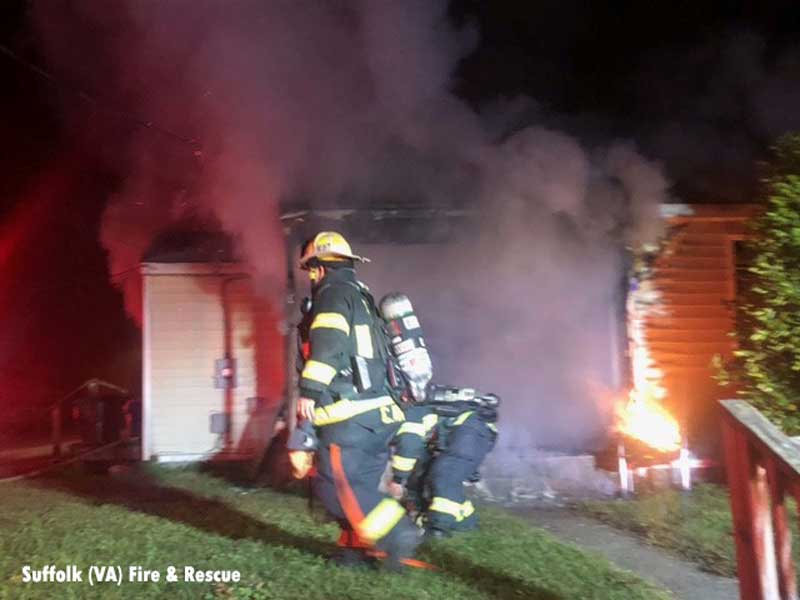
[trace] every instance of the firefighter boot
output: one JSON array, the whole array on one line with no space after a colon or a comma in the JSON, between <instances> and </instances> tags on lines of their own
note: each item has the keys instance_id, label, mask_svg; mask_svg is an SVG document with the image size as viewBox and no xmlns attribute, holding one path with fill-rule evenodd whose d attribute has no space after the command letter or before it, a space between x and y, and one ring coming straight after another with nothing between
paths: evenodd
<instances>
[{"instance_id":1,"label":"firefighter boot","mask_svg":"<svg viewBox=\"0 0 800 600\"><path fill-rule=\"evenodd\" d=\"M432 527L428 527L425 531L424 538L424 542L428 542L432 541L441 540L451 537L451 533L443 529L436 528Z\"/></svg>"},{"instance_id":2,"label":"firefighter boot","mask_svg":"<svg viewBox=\"0 0 800 600\"><path fill-rule=\"evenodd\" d=\"M399 572L405 570L408 566L404 563L404 559L409 559L413 558L416 548L421 542L419 531L416 527L403 528L393 533L390 540L385 544L386 558L384 562L384 568L392 572Z\"/></svg>"},{"instance_id":3,"label":"firefighter boot","mask_svg":"<svg viewBox=\"0 0 800 600\"><path fill-rule=\"evenodd\" d=\"M377 559L368 555L365 550L356 548L339 548L334 554L331 559L333 563L340 567L351 568L362 568L373 569L377 567Z\"/></svg>"},{"instance_id":4,"label":"firefighter boot","mask_svg":"<svg viewBox=\"0 0 800 600\"><path fill-rule=\"evenodd\" d=\"M364 543L352 529L344 527L337 542L338 548L331 558L332 562L338 566L349 568L376 568L377 564L377 559L367 553L369 545Z\"/></svg>"}]
</instances>

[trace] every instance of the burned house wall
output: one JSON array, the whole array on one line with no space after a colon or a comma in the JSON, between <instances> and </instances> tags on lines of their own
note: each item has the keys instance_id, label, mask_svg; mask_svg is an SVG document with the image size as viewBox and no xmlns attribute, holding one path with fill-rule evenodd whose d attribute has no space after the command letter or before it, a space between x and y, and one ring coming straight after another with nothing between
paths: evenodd
<instances>
[{"instance_id":1,"label":"burned house wall","mask_svg":"<svg viewBox=\"0 0 800 600\"><path fill-rule=\"evenodd\" d=\"M735 348L735 339L730 335L734 328L734 306L736 285L735 242L749 236L748 221L756 211L750 206L721 208L699 206L693 210L695 214L669 218L668 223L673 233L669 242L656 261L653 282L661 297L661 310L646 319L646 337L656 367L663 372L663 385L667 389L666 406L686 425L690 438L702 444L715 444L717 435L717 401L732 394L730 390L720 387L715 379L716 369L712 363L715 356L729 357Z\"/></svg>"},{"instance_id":2,"label":"burned house wall","mask_svg":"<svg viewBox=\"0 0 800 600\"><path fill-rule=\"evenodd\" d=\"M401 291L409 295L420 319L434 363L434 383L476 388L502 396L501 431L497 453L529 452L544 447L562 451L586 450L600 445L611 425L607 392L618 388L624 343L620 336L622 298L615 297L623 271L621 255L616 263L612 257L587 265L573 277L561 276L548 267L536 267L534 258L525 272L486 256L489 266L475 263L474 245L469 239L450 243L399 245L358 244L358 249L373 261L359 267L359 275L371 288L377 300L390 291ZM567 293L579 287L573 281L582 281L581 294Z\"/></svg>"}]
</instances>

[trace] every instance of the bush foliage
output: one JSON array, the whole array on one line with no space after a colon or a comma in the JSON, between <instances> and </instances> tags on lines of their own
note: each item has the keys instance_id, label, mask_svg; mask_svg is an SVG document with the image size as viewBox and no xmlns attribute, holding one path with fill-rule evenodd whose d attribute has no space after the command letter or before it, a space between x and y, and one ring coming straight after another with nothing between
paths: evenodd
<instances>
[{"instance_id":1,"label":"bush foliage","mask_svg":"<svg viewBox=\"0 0 800 600\"><path fill-rule=\"evenodd\" d=\"M737 382L738 392L788 433L794 435L800 434L800 133L784 137L776 146L769 174L765 181L767 195L765 209L754 223L754 237L748 245L753 259L748 268L752 282L750 289L743 291L747 301L738 307L737 330L740 348L735 352L736 368L728 374Z\"/></svg>"}]
</instances>

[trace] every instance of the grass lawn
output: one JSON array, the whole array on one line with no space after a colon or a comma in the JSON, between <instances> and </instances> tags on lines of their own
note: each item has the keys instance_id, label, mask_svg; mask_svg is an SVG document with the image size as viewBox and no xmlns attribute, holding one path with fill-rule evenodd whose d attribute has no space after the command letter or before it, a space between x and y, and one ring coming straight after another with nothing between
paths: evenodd
<instances>
[{"instance_id":1,"label":"grass lawn","mask_svg":"<svg viewBox=\"0 0 800 600\"><path fill-rule=\"evenodd\" d=\"M124 475L92 476L71 472L26 482L0 484L0 598L225 598L328 599L351 598L432 599L531 598L545 600L576 599L665 599L671 596L629 573L614 568L604 559L559 542L544 532L497 509L481 508L482 531L431 545L420 557L442 568L440 572L415 570L400 574L338 568L325 559L333 550L338 527L310 516L305 498L264 489L244 490L218 478L192 470L145 469ZM87 575L89 565L119 565L126 571L131 564L162 572L160 583L70 584L22 583L22 566L38 567L75 565ZM198 569L238 569L243 577L238 584L164 583L164 572L170 566L192 565Z\"/></svg>"},{"instance_id":2,"label":"grass lawn","mask_svg":"<svg viewBox=\"0 0 800 600\"><path fill-rule=\"evenodd\" d=\"M722 486L708 484L699 486L687 495L673 489L644 495L632 500L597 501L582 503L580 509L618 528L633 531L655 545L661 546L697 563L707 571L735 577L736 565L732 520L727 489ZM793 505L789 514L795 515Z\"/></svg>"}]
</instances>

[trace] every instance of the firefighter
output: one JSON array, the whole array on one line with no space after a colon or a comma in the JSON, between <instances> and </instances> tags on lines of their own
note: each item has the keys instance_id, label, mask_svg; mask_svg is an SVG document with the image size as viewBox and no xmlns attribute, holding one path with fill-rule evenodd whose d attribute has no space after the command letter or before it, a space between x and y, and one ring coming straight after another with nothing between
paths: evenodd
<instances>
[{"instance_id":1,"label":"firefighter","mask_svg":"<svg viewBox=\"0 0 800 600\"><path fill-rule=\"evenodd\" d=\"M345 564L361 563L367 560L359 548L374 548L387 554L386 565L393 569L400 569L404 559L411 557L420 540L420 533L397 500L378 491L380 481L388 462L389 443L405 418L394 397L387 380L387 346L380 319L368 289L356 279L354 264L368 260L354 254L343 236L335 232L320 232L304 246L300 264L308 273L312 288L307 358L302 369L299 385L298 418L312 424L318 439L316 474L312 481L314 493L342 528L338 562Z\"/></svg>"},{"instance_id":2,"label":"firefighter","mask_svg":"<svg viewBox=\"0 0 800 600\"><path fill-rule=\"evenodd\" d=\"M428 538L446 537L454 532L471 530L477 527L478 521L474 506L465 496L464 482L476 482L479 478L479 467L496 442L497 434L497 406L500 400L494 395L472 396L472 400L457 399L464 390L449 388L449 393L454 399L409 407L406 412L406 421L401 425L395 438L392 462L393 479L389 489L393 496L406 498L421 514Z\"/></svg>"}]
</instances>

